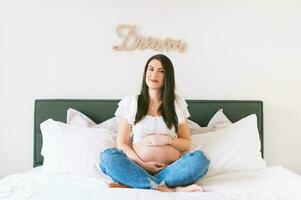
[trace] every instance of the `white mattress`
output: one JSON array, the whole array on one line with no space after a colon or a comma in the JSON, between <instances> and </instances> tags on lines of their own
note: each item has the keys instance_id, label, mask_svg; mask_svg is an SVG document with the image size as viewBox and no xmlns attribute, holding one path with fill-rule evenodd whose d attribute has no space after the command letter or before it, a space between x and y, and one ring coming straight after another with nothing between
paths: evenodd
<instances>
[{"instance_id":1,"label":"white mattress","mask_svg":"<svg viewBox=\"0 0 301 200\"><path fill-rule=\"evenodd\" d=\"M194 200L198 199L215 200L261 200L277 200L275 199L296 200L301 199L301 177L279 166L274 167L269 167L259 171L249 171L239 172L211 177L198 182L204 187L207 192L179 193L165 193L151 190L133 189L110 188L106 187L106 181L92 178L61 175L45 175L40 173L38 168L22 174L12 175L0 180L0 199L11 200L22 200L26 199L35 200L44 200L52 199L58 200L62 199L67 200L72 199L107 200L123 200L127 199L136 200L158 199L163 200L181 200L185 199Z\"/></svg>"}]
</instances>

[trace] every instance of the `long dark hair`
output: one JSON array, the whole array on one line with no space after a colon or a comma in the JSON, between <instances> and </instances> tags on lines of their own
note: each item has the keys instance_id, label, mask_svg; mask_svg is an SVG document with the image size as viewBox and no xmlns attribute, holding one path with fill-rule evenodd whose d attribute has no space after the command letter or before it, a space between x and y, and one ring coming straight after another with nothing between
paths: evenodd
<instances>
[{"instance_id":1,"label":"long dark hair","mask_svg":"<svg viewBox=\"0 0 301 200\"><path fill-rule=\"evenodd\" d=\"M161 93L162 105L158 108L163 118L166 125L170 130L174 126L177 133L178 119L176 113L174 105L175 99L175 81L174 70L173 65L170 59L166 56L162 54L158 54L149 58L145 65L143 78L142 83L141 91L138 97L138 107L135 119L135 124L142 120L146 115L148 110L149 100L149 91L148 87L146 83L146 73L148 68L149 62L155 59L160 61L163 67L164 71L164 81Z\"/></svg>"}]
</instances>

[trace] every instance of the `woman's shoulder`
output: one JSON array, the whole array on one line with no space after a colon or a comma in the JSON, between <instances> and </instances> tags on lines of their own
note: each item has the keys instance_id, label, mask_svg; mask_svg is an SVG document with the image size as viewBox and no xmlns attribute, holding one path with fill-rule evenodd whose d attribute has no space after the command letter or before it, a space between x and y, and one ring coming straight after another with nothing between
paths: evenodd
<instances>
[{"instance_id":1,"label":"woman's shoulder","mask_svg":"<svg viewBox=\"0 0 301 200\"><path fill-rule=\"evenodd\" d=\"M183 97L182 97L178 95L176 95L175 98L175 109L178 119L178 123L180 124L186 121L184 120L187 119L190 115L190 114L187 108L188 106L188 105Z\"/></svg>"},{"instance_id":2,"label":"woman's shoulder","mask_svg":"<svg viewBox=\"0 0 301 200\"><path fill-rule=\"evenodd\" d=\"M188 107L188 105L185 99L184 97L183 99L183 97L179 95L175 95L175 103L179 105L181 108Z\"/></svg>"},{"instance_id":3,"label":"woman's shoulder","mask_svg":"<svg viewBox=\"0 0 301 200\"><path fill-rule=\"evenodd\" d=\"M133 124L135 120L135 116L137 111L137 101L138 95L129 95L120 100L122 101L120 101L118 104L118 107L115 113L115 116L119 117L117 119L119 120L120 117L124 118L128 120L129 124Z\"/></svg>"}]
</instances>

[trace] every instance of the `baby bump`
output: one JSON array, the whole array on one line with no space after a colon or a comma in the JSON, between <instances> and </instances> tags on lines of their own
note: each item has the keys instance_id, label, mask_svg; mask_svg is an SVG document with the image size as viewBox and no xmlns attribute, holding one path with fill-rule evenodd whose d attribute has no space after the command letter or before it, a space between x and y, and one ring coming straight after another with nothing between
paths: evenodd
<instances>
[{"instance_id":1,"label":"baby bump","mask_svg":"<svg viewBox=\"0 0 301 200\"><path fill-rule=\"evenodd\" d=\"M161 162L165 164L169 164L175 161L180 158L180 152L175 148L169 145L157 146L150 146L144 145L140 143L135 143L137 144L133 144L133 148L135 152L136 152L140 159L146 162L149 161L154 161Z\"/></svg>"}]
</instances>

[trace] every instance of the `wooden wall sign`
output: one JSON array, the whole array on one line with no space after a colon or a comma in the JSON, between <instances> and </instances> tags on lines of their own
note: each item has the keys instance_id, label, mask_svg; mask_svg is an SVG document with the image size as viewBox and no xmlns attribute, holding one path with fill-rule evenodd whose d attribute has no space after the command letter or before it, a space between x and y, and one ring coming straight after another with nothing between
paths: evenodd
<instances>
[{"instance_id":1,"label":"wooden wall sign","mask_svg":"<svg viewBox=\"0 0 301 200\"><path fill-rule=\"evenodd\" d=\"M117 35L123 40L121 44L113 46L113 50L120 51L132 51L136 49L143 50L148 49L152 49L156 51L177 51L181 53L185 52L186 46L186 44L181 40L174 40L170 38L162 39L156 38L149 36L148 37L139 35L136 31L136 26L132 25L119 25L116 29Z\"/></svg>"}]
</instances>

